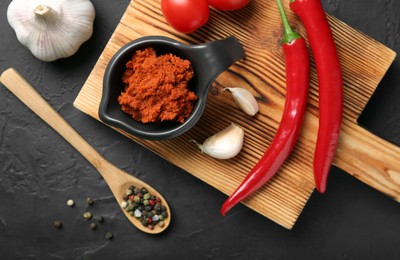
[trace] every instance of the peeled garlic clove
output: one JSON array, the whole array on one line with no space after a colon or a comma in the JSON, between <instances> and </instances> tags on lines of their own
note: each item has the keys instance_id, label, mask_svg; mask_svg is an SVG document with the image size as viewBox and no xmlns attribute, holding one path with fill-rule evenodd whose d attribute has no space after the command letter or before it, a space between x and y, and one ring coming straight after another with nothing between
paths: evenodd
<instances>
[{"instance_id":1,"label":"peeled garlic clove","mask_svg":"<svg viewBox=\"0 0 400 260\"><path fill-rule=\"evenodd\" d=\"M243 88L226 88L223 90L229 90L232 94L234 100L237 105L247 114L251 116L254 116L259 110L259 106L257 101L255 98L247 89Z\"/></svg>"},{"instance_id":2,"label":"peeled garlic clove","mask_svg":"<svg viewBox=\"0 0 400 260\"><path fill-rule=\"evenodd\" d=\"M91 36L93 32L93 24L95 16L95 10L93 4L88 0L14 0L8 5L7 18L10 25L14 30L19 41L30 50L35 57L43 61L49 62L57 59L71 56L78 50L82 43L88 40Z\"/></svg>"},{"instance_id":3,"label":"peeled garlic clove","mask_svg":"<svg viewBox=\"0 0 400 260\"><path fill-rule=\"evenodd\" d=\"M229 159L237 155L241 150L243 146L244 134L244 130L236 125L232 123L231 125L219 132L211 136L205 140L203 144L200 144L193 140L191 141L195 142L202 152L213 157L217 159Z\"/></svg>"}]
</instances>

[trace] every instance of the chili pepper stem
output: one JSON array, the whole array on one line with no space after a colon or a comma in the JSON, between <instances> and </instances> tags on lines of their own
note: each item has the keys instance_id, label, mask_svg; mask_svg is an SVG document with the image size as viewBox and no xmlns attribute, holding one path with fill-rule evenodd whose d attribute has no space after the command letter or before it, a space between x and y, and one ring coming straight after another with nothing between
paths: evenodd
<instances>
[{"instance_id":1,"label":"chili pepper stem","mask_svg":"<svg viewBox=\"0 0 400 260\"><path fill-rule=\"evenodd\" d=\"M296 39L298 39L302 37L294 31L293 30L290 25L282 4L281 0L277 0L277 2L280 14L283 24L283 28L284 30L282 42L285 43L289 44L293 42Z\"/></svg>"}]
</instances>

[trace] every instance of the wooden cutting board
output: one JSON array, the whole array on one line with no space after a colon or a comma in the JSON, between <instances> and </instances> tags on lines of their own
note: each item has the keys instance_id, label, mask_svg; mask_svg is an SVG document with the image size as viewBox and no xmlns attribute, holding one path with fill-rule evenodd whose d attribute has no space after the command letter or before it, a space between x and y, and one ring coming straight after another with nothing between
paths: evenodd
<instances>
[{"instance_id":1,"label":"wooden cutting board","mask_svg":"<svg viewBox=\"0 0 400 260\"><path fill-rule=\"evenodd\" d=\"M119 24L75 101L74 106L98 120L98 109L102 91L102 82L104 71L110 58L121 46L138 37L149 35L163 35L191 44L201 43L233 35L237 37L244 47L247 58L238 62L218 77L210 91L205 113L197 125L183 136L166 141L153 141L141 140L128 135L119 129L115 129L196 177L228 195L237 187L268 147L279 124L285 100L285 67L280 43L282 30L279 14L275 0L254 0L247 6L239 11L227 12L212 10L208 24L196 32L190 35L179 34L166 23L160 10L160 0L133 0L128 7ZM344 76L344 119L336 158L334 164L345 171L400 202L400 148L393 145L375 136L357 125L356 120L372 94L396 56L394 52L381 44L333 17L328 16L338 49ZM250 198L244 201L244 204L286 228L291 229L314 189L312 161L318 126L318 103L317 78L314 63L312 59L311 78L311 85L308 108L302 132L292 154L274 178ZM228 160L216 160L200 153L196 146L188 140L195 139L201 142L207 137L228 126L232 121L245 129L245 142L242 152L235 158ZM226 87L245 87L259 99L260 111L253 119L239 110L233 101L230 93L222 90ZM290 22L298 32L305 36L305 31L302 25L292 12L286 8ZM284 6L288 7L288 0L284 0Z\"/></svg>"}]
</instances>

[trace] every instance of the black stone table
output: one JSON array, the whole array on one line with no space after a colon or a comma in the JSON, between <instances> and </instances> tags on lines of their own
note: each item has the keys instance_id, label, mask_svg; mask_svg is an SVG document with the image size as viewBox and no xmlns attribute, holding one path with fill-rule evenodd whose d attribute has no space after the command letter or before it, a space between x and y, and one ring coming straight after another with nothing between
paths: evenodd
<instances>
[{"instance_id":1,"label":"black stone table","mask_svg":"<svg viewBox=\"0 0 400 260\"><path fill-rule=\"evenodd\" d=\"M226 198L225 195L76 109L72 104L125 10L130 0L92 0L96 10L96 17L93 36L74 56L51 63L40 62L31 55L27 49L20 45L6 19L6 10L11 0L0 0L0 71L13 67L26 77L53 107L97 150L118 167L139 177L161 191L169 199L173 212L173 220L168 231L160 235L150 235L139 232L127 221L106 185L94 168L67 143L1 85L0 90L0 259L400 259L400 204L338 169L332 169L328 191L323 195L314 192L293 229L289 231L240 204L228 217L220 217L219 208ZM396 51L400 53L400 0L322 0L326 11ZM360 123L378 135L400 146L400 58L397 58L386 75L360 118ZM88 210L95 216L103 216L105 221L94 231L89 228L90 221L83 219L82 214ZM64 226L59 230L53 227L53 220L61 220ZM75 207L68 207L66 203L69 198L75 201ZM93 198L94 204L90 206L85 202L87 197ZM111 232L114 236L112 240L105 239L106 232Z\"/></svg>"}]
</instances>

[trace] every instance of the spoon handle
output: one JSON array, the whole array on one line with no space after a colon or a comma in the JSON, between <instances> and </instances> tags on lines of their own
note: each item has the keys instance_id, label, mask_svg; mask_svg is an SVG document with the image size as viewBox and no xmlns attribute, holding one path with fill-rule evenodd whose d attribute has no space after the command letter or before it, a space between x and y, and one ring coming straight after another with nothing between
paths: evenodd
<instances>
[{"instance_id":1,"label":"spoon handle","mask_svg":"<svg viewBox=\"0 0 400 260\"><path fill-rule=\"evenodd\" d=\"M109 163L74 130L69 123L65 121L35 89L14 69L10 68L3 72L0 77L0 81L17 97L29 108L48 124L78 151L97 169L106 181L110 176L110 171L102 170L105 166L107 168Z\"/></svg>"},{"instance_id":2,"label":"spoon handle","mask_svg":"<svg viewBox=\"0 0 400 260\"><path fill-rule=\"evenodd\" d=\"M156 234L161 232L167 228L170 222L170 210L168 205L162 195L156 190L146 183L126 173L105 159L80 136L50 105L15 69L11 68L3 72L0 77L0 82L4 85L29 108L48 124L78 151L96 168L110 188L119 204L123 201L122 195L125 193L129 186L134 185L138 187L146 187L149 193L153 194L160 198L167 210L169 216L163 223L165 224L160 228L150 229L146 227L138 220L130 215L127 211L123 211L130 221L133 224L139 229L144 232L152 234Z\"/></svg>"}]
</instances>

